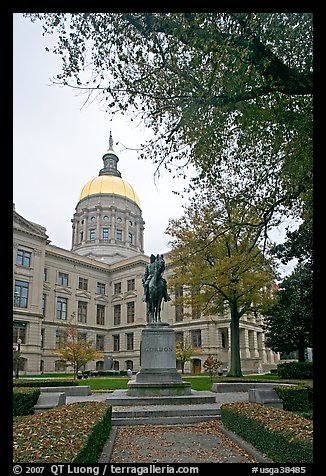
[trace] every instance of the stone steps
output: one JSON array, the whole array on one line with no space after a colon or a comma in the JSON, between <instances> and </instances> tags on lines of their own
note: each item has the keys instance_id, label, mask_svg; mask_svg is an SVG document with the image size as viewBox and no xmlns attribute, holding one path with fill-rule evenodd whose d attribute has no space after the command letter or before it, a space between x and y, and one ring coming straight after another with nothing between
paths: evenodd
<instances>
[{"instance_id":1,"label":"stone steps","mask_svg":"<svg viewBox=\"0 0 326 476\"><path fill-rule=\"evenodd\" d=\"M120 406L113 408L112 415L112 426L118 426L140 425L149 424L188 424L208 420L220 418L220 407L216 404L211 404L180 405L160 405L134 406L124 407Z\"/></svg>"},{"instance_id":2,"label":"stone steps","mask_svg":"<svg viewBox=\"0 0 326 476\"><path fill-rule=\"evenodd\" d=\"M172 396L145 397L143 396L139 397L129 396L126 390L115 390L106 400L106 402L113 406L131 406L135 405L139 406L146 405L151 405L155 406L160 405L173 405L177 406L181 405L185 405L209 403L216 403L216 396L213 392L197 391L192 390L190 395Z\"/></svg>"},{"instance_id":3,"label":"stone steps","mask_svg":"<svg viewBox=\"0 0 326 476\"><path fill-rule=\"evenodd\" d=\"M142 425L146 424L167 425L175 425L190 424L203 421L220 418L220 406L216 401L216 397L213 392L196 391L192 390L190 395L149 397L144 396L140 397L129 396L125 390L115 390L106 400L112 407L112 426L119 426Z\"/></svg>"}]
</instances>

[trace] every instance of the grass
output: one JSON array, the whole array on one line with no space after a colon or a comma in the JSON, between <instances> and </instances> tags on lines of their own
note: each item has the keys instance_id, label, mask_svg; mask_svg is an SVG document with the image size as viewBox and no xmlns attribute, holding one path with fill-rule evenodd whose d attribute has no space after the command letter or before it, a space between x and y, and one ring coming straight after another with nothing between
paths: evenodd
<instances>
[{"instance_id":1,"label":"grass","mask_svg":"<svg viewBox=\"0 0 326 476\"><path fill-rule=\"evenodd\" d=\"M233 378L224 376L222 377L216 377L211 381L210 376L203 374L195 375L183 374L181 379L187 382L191 382L193 390L206 391L211 390L213 383L244 381L254 381L284 383L293 383L308 386L313 386L313 380L281 379L276 375L270 374L244 375L243 377ZM118 389L127 389L129 378L125 377L111 376L113 377L90 377L86 379L78 379L77 381L78 385L89 385L92 391L112 391ZM47 374L35 376L35 378L71 378L74 376L71 374Z\"/></svg>"},{"instance_id":2,"label":"grass","mask_svg":"<svg viewBox=\"0 0 326 476\"><path fill-rule=\"evenodd\" d=\"M78 385L86 385L90 386L92 391L109 391L119 389L127 389L127 386L129 379L128 377L110 377L112 378L104 377L89 377L91 378L77 380Z\"/></svg>"}]
</instances>

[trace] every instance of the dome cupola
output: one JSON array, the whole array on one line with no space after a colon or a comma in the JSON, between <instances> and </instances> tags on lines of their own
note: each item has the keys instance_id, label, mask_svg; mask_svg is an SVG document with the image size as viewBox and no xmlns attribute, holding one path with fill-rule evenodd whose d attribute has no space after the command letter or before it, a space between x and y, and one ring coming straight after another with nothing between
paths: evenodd
<instances>
[{"instance_id":1,"label":"dome cupola","mask_svg":"<svg viewBox=\"0 0 326 476\"><path fill-rule=\"evenodd\" d=\"M117 166L119 159L113 148L113 138L110 130L109 147L102 158L104 166L100 171L98 176L90 180L83 186L72 222L73 228L72 250L79 254L110 263L129 257L137 253L143 253L143 233L144 225L139 199L133 187L122 178Z\"/></svg>"}]
</instances>

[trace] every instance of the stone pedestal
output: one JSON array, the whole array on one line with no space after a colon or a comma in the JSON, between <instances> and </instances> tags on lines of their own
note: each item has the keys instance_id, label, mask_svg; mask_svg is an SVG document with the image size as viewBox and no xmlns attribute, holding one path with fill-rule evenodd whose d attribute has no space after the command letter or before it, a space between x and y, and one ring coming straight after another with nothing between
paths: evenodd
<instances>
[{"instance_id":1,"label":"stone pedestal","mask_svg":"<svg viewBox=\"0 0 326 476\"><path fill-rule=\"evenodd\" d=\"M181 376L176 369L175 334L174 330L170 328L168 323L149 323L142 332L141 347L141 369L136 375L136 379L128 382L128 390L127 394L130 396L148 396L191 395L191 384L187 382L182 381Z\"/></svg>"}]
</instances>

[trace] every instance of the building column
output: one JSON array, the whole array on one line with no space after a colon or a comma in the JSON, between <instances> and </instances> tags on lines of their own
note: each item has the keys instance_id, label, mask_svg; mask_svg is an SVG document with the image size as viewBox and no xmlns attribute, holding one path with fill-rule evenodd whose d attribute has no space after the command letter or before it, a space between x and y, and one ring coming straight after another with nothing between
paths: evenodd
<instances>
[{"instance_id":1,"label":"building column","mask_svg":"<svg viewBox=\"0 0 326 476\"><path fill-rule=\"evenodd\" d=\"M259 356L262 362L263 363L267 362L266 350L264 342L264 336L263 332L257 332L257 336L258 350Z\"/></svg>"},{"instance_id":2,"label":"building column","mask_svg":"<svg viewBox=\"0 0 326 476\"><path fill-rule=\"evenodd\" d=\"M250 343L250 354L252 358L259 358L258 346L257 331L253 330L255 331L250 331L250 338L251 336Z\"/></svg>"},{"instance_id":3,"label":"building column","mask_svg":"<svg viewBox=\"0 0 326 476\"><path fill-rule=\"evenodd\" d=\"M248 329L243 328L245 329L240 329L240 350L241 358L250 358L249 341L249 333Z\"/></svg>"}]
</instances>

